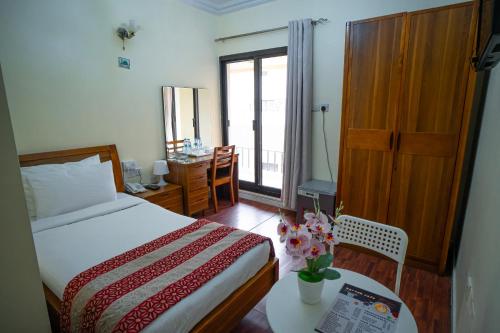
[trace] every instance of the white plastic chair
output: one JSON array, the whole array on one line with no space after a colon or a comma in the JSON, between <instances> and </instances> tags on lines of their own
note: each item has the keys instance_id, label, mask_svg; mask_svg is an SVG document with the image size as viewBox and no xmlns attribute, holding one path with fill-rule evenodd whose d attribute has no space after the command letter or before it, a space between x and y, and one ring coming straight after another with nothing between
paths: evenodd
<instances>
[{"instance_id":1,"label":"white plastic chair","mask_svg":"<svg viewBox=\"0 0 500 333\"><path fill-rule=\"evenodd\" d=\"M337 220L340 222L337 236L340 242L354 245L369 249L384 255L398 262L397 273L396 278L395 293L399 295L401 277L404 264L408 241L407 234L402 229L395 227L347 215L340 215Z\"/></svg>"}]
</instances>

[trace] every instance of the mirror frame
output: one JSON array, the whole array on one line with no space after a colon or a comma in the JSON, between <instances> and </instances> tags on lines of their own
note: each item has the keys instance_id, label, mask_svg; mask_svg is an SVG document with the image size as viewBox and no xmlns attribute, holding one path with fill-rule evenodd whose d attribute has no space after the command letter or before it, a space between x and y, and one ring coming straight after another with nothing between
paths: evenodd
<instances>
[{"instance_id":1,"label":"mirror frame","mask_svg":"<svg viewBox=\"0 0 500 333\"><path fill-rule=\"evenodd\" d=\"M183 139L181 138L177 138L176 127L175 96L175 88L192 89L193 93L193 116L192 118L195 138L200 138L200 131L199 108L199 89L203 88L184 87L176 86L161 86L162 98L162 102L163 108L162 112L163 114L164 132L165 142L170 141ZM165 98L165 89L173 89L172 98L172 108L171 116L172 134L173 138L167 140L167 135L168 131L167 126Z\"/></svg>"}]
</instances>

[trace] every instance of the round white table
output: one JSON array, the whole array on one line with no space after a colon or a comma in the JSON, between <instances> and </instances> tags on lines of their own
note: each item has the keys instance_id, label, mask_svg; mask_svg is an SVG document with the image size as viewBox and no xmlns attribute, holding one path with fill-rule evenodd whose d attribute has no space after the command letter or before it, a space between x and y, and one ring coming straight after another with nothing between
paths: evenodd
<instances>
[{"instance_id":1,"label":"round white table","mask_svg":"<svg viewBox=\"0 0 500 333\"><path fill-rule=\"evenodd\" d=\"M274 333L290 333L294 332L301 333L315 332L314 328L317 324L323 315L330 307L339 291L345 282L375 293L401 302L402 304L396 332L411 333L418 332L417 326L413 316L402 300L393 292L381 284L370 278L360 274L347 270L335 268L341 274L341 278L336 280L325 280L321 302L314 305L310 305L303 303L300 299L297 280L297 273L290 273L275 283L267 297L266 310L268 321Z\"/></svg>"}]
</instances>

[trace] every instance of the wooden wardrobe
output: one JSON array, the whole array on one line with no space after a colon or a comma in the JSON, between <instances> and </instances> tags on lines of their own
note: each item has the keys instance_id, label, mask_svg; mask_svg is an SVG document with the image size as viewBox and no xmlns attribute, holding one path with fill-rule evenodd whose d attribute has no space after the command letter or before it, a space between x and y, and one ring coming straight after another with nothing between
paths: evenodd
<instances>
[{"instance_id":1,"label":"wooden wardrobe","mask_svg":"<svg viewBox=\"0 0 500 333\"><path fill-rule=\"evenodd\" d=\"M344 213L400 227L409 235L407 261L428 269L443 272L446 264L451 231L454 219L475 79L475 75L471 63L475 39L477 7L471 2L413 12L403 13L347 23L342 123L338 183L338 200L344 201Z\"/></svg>"}]
</instances>

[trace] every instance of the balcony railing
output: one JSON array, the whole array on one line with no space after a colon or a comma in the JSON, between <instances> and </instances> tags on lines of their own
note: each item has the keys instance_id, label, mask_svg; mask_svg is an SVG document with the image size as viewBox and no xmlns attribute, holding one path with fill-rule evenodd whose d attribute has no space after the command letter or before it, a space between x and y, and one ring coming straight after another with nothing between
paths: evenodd
<instances>
[{"instance_id":1,"label":"balcony railing","mask_svg":"<svg viewBox=\"0 0 500 333\"><path fill-rule=\"evenodd\" d=\"M282 182L284 155L284 151L266 150L262 150L262 161L263 185L281 189ZM255 152L254 148L244 147L237 147L236 151L239 155L239 165L240 179L245 180L253 181L254 177L255 164L254 160Z\"/></svg>"}]
</instances>

